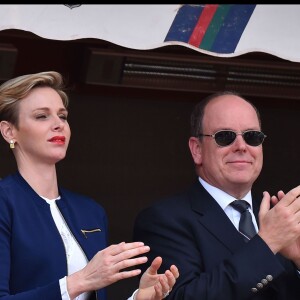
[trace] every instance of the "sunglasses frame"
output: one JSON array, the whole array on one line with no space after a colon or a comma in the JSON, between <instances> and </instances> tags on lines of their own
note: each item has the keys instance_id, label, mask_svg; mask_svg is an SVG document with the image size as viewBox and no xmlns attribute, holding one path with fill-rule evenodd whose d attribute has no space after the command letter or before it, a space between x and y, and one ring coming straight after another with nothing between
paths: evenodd
<instances>
[{"instance_id":1,"label":"sunglasses frame","mask_svg":"<svg viewBox=\"0 0 300 300\"><path fill-rule=\"evenodd\" d=\"M217 145L217 146L222 147L226 147L232 145L236 139L238 135L241 135L243 138L246 144L253 147L257 147L261 145L263 145L262 144L267 136L262 131L256 130L248 130L240 132L240 133L233 130L220 130L212 134L199 134L199 137L203 137L204 136L208 137L212 137ZM219 145L216 140L215 135L221 132L232 132L236 135L232 142L226 145ZM248 143L245 139L244 134L250 132L257 132L261 134L263 134L263 138L260 144L256 145L252 145Z\"/></svg>"}]
</instances>

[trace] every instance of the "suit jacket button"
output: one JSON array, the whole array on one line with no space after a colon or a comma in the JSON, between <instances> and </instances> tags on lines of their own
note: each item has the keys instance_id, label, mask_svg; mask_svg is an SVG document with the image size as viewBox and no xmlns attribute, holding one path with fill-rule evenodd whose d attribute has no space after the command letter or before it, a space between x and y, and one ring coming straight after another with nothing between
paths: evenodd
<instances>
[{"instance_id":1,"label":"suit jacket button","mask_svg":"<svg viewBox=\"0 0 300 300\"><path fill-rule=\"evenodd\" d=\"M267 281L271 282L273 280L273 276L271 275L267 275L266 277Z\"/></svg>"},{"instance_id":2,"label":"suit jacket button","mask_svg":"<svg viewBox=\"0 0 300 300\"><path fill-rule=\"evenodd\" d=\"M259 289L262 289L263 288L263 284L261 283L257 283L256 287Z\"/></svg>"},{"instance_id":3,"label":"suit jacket button","mask_svg":"<svg viewBox=\"0 0 300 300\"><path fill-rule=\"evenodd\" d=\"M251 290L253 293L257 293L258 291L258 289L256 288L251 288Z\"/></svg>"},{"instance_id":4,"label":"suit jacket button","mask_svg":"<svg viewBox=\"0 0 300 300\"><path fill-rule=\"evenodd\" d=\"M262 278L261 283L266 286L268 283L269 282L265 279L263 279Z\"/></svg>"}]
</instances>

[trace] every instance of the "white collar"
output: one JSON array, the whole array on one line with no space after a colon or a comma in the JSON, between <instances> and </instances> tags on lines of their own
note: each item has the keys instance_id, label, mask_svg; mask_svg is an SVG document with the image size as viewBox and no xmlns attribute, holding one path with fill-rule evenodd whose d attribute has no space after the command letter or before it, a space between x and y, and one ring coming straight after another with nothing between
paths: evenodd
<instances>
[{"instance_id":1,"label":"white collar","mask_svg":"<svg viewBox=\"0 0 300 300\"><path fill-rule=\"evenodd\" d=\"M236 200L238 200L225 192L211 185L199 177L199 180L202 185L207 191L215 200L221 207L224 210L232 201ZM243 198L243 200L247 201L250 205L252 209L252 198L251 189Z\"/></svg>"}]
</instances>

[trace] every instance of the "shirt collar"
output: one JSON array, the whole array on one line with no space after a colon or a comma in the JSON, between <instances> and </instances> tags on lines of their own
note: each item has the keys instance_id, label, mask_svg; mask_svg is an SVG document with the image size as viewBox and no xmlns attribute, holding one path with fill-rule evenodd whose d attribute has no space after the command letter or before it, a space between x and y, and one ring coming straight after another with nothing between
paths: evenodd
<instances>
[{"instance_id":1,"label":"shirt collar","mask_svg":"<svg viewBox=\"0 0 300 300\"><path fill-rule=\"evenodd\" d=\"M224 210L232 201L236 200L238 200L225 192L211 185L201 178L199 176L199 180L202 185L207 191L215 200L221 207ZM243 198L243 200L247 201L250 205L250 206L252 210L252 198L251 189Z\"/></svg>"}]
</instances>

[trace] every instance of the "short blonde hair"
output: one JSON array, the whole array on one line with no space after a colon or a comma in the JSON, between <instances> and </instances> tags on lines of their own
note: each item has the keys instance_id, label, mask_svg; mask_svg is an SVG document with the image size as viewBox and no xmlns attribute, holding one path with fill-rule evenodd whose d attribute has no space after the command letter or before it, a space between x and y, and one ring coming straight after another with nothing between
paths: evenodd
<instances>
[{"instance_id":1,"label":"short blonde hair","mask_svg":"<svg viewBox=\"0 0 300 300\"><path fill-rule=\"evenodd\" d=\"M9 80L3 83L0 87L0 121L4 120L9 122L18 127L19 107L19 101L26 97L31 91L33 89L37 87L49 87L54 89L60 96L65 107L67 108L69 101L68 97L64 90L65 88L63 77L60 73L53 71L46 71L48 72L43 72L32 74L23 75Z\"/></svg>"}]
</instances>

